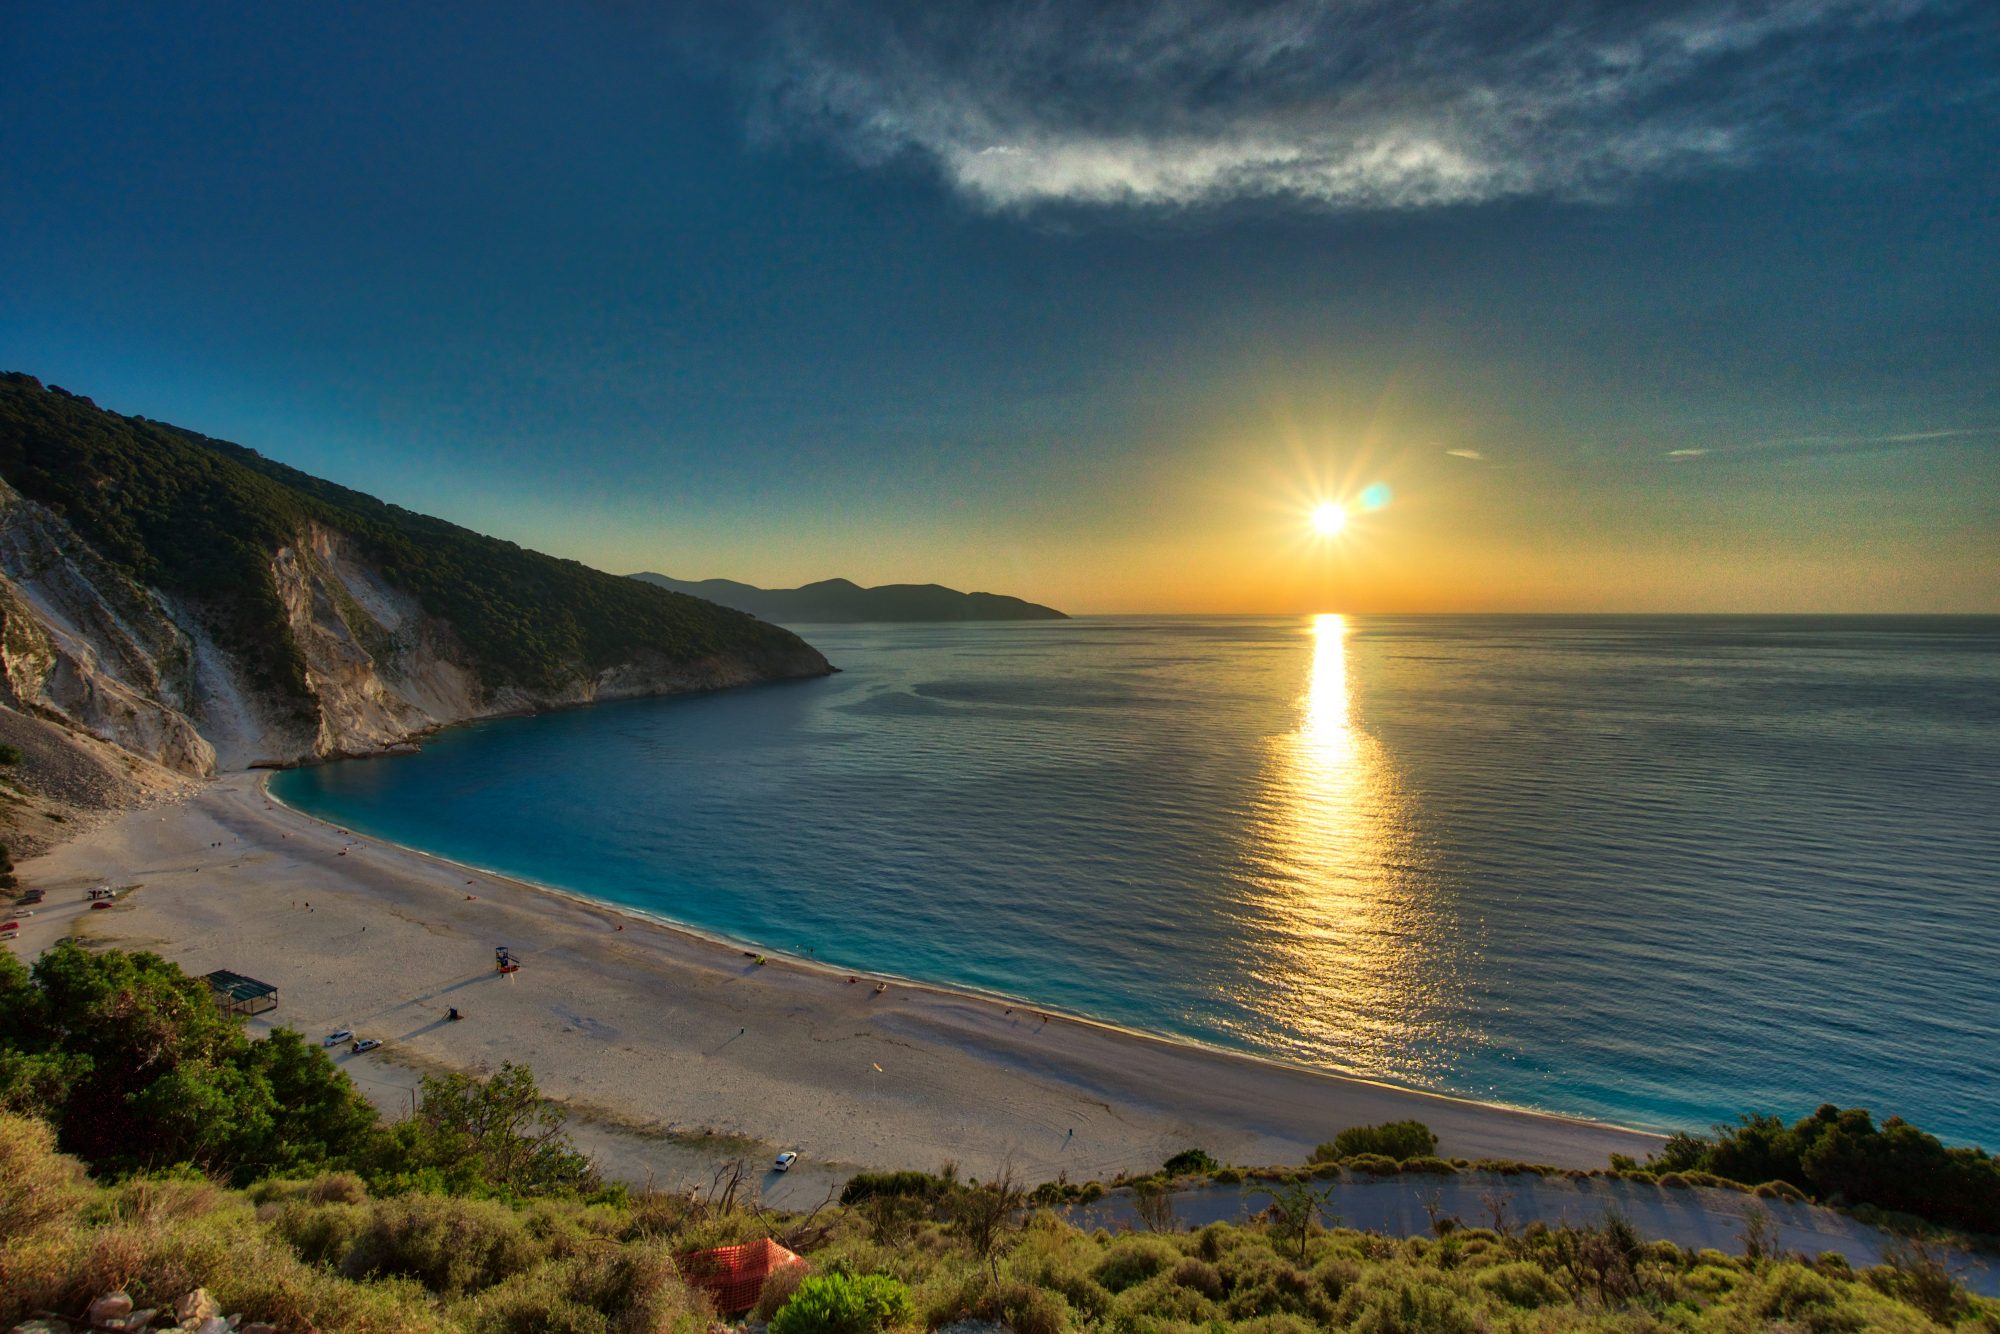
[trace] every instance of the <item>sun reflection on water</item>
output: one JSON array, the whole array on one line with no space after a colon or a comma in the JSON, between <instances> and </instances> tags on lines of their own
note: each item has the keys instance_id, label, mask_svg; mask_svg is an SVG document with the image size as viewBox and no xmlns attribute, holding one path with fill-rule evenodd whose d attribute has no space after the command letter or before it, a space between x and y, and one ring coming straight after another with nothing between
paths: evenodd
<instances>
[{"instance_id":1,"label":"sun reflection on water","mask_svg":"<svg viewBox=\"0 0 2000 1334\"><path fill-rule=\"evenodd\" d=\"M1242 999L1270 1028L1262 1036L1305 1058L1376 1076L1421 1081L1438 1064L1441 1017L1451 985L1444 961L1452 938L1426 884L1406 801L1384 747L1359 724L1349 665L1350 626L1343 615L1314 616L1308 628L1311 652L1292 732L1272 738L1265 790L1254 808L1251 847L1254 898L1266 952L1251 963L1257 990Z\"/></svg>"}]
</instances>

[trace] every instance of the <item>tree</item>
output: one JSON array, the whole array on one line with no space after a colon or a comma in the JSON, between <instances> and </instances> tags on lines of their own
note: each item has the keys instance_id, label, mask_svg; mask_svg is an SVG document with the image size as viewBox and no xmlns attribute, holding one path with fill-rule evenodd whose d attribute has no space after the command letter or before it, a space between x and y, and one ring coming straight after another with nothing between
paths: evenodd
<instances>
[{"instance_id":1,"label":"tree","mask_svg":"<svg viewBox=\"0 0 2000 1334\"><path fill-rule=\"evenodd\" d=\"M1016 1181L1010 1164L1004 1165L998 1177L991 1183L970 1185L952 1197L949 1204L953 1229L967 1240L976 1258L987 1262L997 1285L998 1279L995 1252L1008 1224L1025 1203L1025 1192Z\"/></svg>"},{"instance_id":2,"label":"tree","mask_svg":"<svg viewBox=\"0 0 2000 1334\"><path fill-rule=\"evenodd\" d=\"M1141 1225L1148 1230L1156 1233L1177 1232L1180 1224L1170 1188L1166 1182L1157 1180L1142 1180L1133 1185L1134 1212Z\"/></svg>"},{"instance_id":3,"label":"tree","mask_svg":"<svg viewBox=\"0 0 2000 1334\"><path fill-rule=\"evenodd\" d=\"M91 954L72 942L45 952L30 974L9 956L0 956L0 1106L38 1116L56 1128L61 1149L82 1158L101 1174L156 1170L184 1163L245 1182L274 1171L303 1171L345 1165L367 1153L378 1133L374 1113L322 1050L287 1029L255 1042L217 1008L209 987L155 954L114 951Z\"/></svg>"},{"instance_id":4,"label":"tree","mask_svg":"<svg viewBox=\"0 0 2000 1334\"><path fill-rule=\"evenodd\" d=\"M601 1181L592 1161L577 1151L564 1130L565 1114L541 1096L530 1069L509 1062L488 1079L460 1072L422 1079L417 1116L395 1128L406 1167L421 1175L432 1175L444 1188L461 1192L485 1187L520 1196L595 1189Z\"/></svg>"},{"instance_id":5,"label":"tree","mask_svg":"<svg viewBox=\"0 0 2000 1334\"><path fill-rule=\"evenodd\" d=\"M1307 1244L1314 1229L1322 1224L1322 1214L1332 1197L1332 1187L1315 1188L1310 1179L1300 1178L1268 1191L1276 1215L1271 1228L1274 1238L1296 1244L1299 1265L1305 1263Z\"/></svg>"}]
</instances>

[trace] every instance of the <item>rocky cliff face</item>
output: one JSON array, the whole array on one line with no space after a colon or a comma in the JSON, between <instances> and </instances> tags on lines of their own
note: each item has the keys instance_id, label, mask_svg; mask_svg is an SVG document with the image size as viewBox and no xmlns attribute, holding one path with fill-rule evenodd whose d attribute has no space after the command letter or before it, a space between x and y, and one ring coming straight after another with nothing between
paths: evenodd
<instances>
[{"instance_id":1,"label":"rocky cliff face","mask_svg":"<svg viewBox=\"0 0 2000 1334\"><path fill-rule=\"evenodd\" d=\"M381 751L453 722L600 700L716 688L767 678L772 669L724 657L676 662L646 656L594 674L578 671L567 685L551 690L489 689L467 665L452 630L383 578L338 530L313 522L272 556L270 574L305 664L312 716L255 684L207 634L201 618L157 591L142 587L98 557L61 517L0 481L0 704L89 735L174 772L194 776L259 765L283 765ZM814 654L787 675L812 675L826 667Z\"/></svg>"}]
</instances>

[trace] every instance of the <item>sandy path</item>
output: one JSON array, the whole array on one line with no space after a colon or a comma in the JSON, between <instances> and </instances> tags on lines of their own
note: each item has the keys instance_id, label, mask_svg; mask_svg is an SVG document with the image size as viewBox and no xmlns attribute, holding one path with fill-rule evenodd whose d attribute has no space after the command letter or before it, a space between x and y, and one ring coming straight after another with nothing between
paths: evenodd
<instances>
[{"instance_id":1,"label":"sandy path","mask_svg":"<svg viewBox=\"0 0 2000 1334\"><path fill-rule=\"evenodd\" d=\"M948 1159L983 1177L1009 1162L1025 1178L1082 1180L1149 1169L1189 1145L1242 1164L1297 1162L1342 1127L1416 1116L1439 1132L1442 1153L1598 1168L1613 1151L1643 1155L1659 1143L1651 1135L1346 1079L1139 1036L954 993L898 984L877 996L871 981L775 958L763 967L737 950L663 926L341 831L269 801L255 773L214 780L185 802L131 812L20 868L50 899L12 948L29 957L70 931L104 943L159 951L196 973L227 967L279 985L283 1003L272 1019L316 1036L341 1025L387 1041L384 1052L343 1061L385 1109L405 1104L418 1070L528 1062L549 1093L596 1114L582 1136L619 1177L692 1180L729 1155L797 1147L806 1159L774 1198L799 1199L855 1167L935 1167ZM83 908L86 887L139 885L107 912ZM509 944L525 965L512 979L493 972L493 948ZM468 1018L444 1022L453 1004Z\"/></svg>"}]
</instances>

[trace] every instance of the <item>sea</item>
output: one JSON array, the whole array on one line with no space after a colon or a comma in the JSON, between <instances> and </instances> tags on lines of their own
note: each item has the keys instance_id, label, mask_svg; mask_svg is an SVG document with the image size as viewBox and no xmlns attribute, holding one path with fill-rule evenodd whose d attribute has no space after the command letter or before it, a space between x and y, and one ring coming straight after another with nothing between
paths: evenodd
<instances>
[{"instance_id":1,"label":"sea","mask_svg":"<svg viewBox=\"0 0 2000 1334\"><path fill-rule=\"evenodd\" d=\"M441 732L417 754L284 771L272 783L280 799L342 826L670 920L720 938L839 967L967 988L1123 1027L1382 1081L1647 1128L1700 1130L1750 1111L1798 1117L1826 1101L1904 1117L1952 1142L2000 1148L2000 618L1319 615L1263 618L1085 618L1045 622L794 627L841 669L829 678L486 722Z\"/></svg>"}]
</instances>

